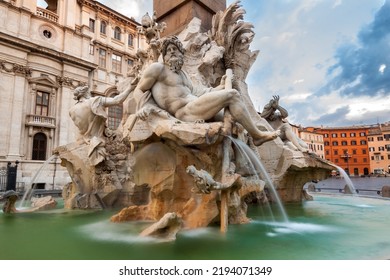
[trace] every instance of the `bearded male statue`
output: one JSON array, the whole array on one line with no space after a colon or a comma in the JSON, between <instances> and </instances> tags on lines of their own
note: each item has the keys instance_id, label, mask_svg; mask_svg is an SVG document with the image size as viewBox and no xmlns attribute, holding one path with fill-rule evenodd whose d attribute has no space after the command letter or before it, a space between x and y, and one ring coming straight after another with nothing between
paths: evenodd
<instances>
[{"instance_id":1,"label":"bearded male statue","mask_svg":"<svg viewBox=\"0 0 390 280\"><path fill-rule=\"evenodd\" d=\"M163 41L162 48L162 53L163 63L157 62L150 65L144 72L137 86L134 91L134 96L137 102L138 110L136 114L138 118L145 120L152 110L148 103L153 99L157 106L166 111L181 121L190 122L194 122L214 120L219 116L222 109L228 108L234 120L241 124L253 138L254 145L260 145L277 137L279 133L278 131L267 132L259 130L251 118L249 113L238 91L234 89L225 89L223 78L220 85L215 88L200 88L193 85L188 75L182 70L185 49L177 37L173 36L167 38Z\"/></svg>"}]
</instances>

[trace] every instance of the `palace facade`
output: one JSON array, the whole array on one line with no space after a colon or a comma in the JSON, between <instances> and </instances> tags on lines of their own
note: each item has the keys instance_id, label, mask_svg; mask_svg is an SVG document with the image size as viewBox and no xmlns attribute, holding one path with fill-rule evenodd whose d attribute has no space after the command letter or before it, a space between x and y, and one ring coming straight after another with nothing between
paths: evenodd
<instances>
[{"instance_id":1,"label":"palace facade","mask_svg":"<svg viewBox=\"0 0 390 280\"><path fill-rule=\"evenodd\" d=\"M116 84L124 79L136 58L137 49L145 47L144 39L137 32L138 23L132 18L127 17L96 1L90 0L0 0L0 115L2 123L0 133L0 171L4 172L7 164L18 164L17 183L20 188L31 182L37 171L51 156L54 148L75 141L77 130L69 116L69 110L74 103L72 90L81 85L89 85L92 95L112 96L117 94ZM71 181L68 174L57 162L50 162L48 166L49 172L37 177L33 183L37 183L39 188L51 189ZM122 107L110 107L108 125L116 129L122 117Z\"/></svg>"}]
</instances>

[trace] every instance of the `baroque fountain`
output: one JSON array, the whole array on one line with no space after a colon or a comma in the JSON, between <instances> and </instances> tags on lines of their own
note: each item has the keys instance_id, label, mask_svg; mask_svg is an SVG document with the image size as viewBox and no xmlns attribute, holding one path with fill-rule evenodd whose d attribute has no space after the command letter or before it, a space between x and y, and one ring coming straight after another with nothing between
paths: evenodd
<instances>
[{"instance_id":1,"label":"baroque fountain","mask_svg":"<svg viewBox=\"0 0 390 280\"><path fill-rule=\"evenodd\" d=\"M324 218L324 210L317 208L331 198L321 197L303 210L301 201L310 197L303 189L305 182L326 178L334 166L308 152L301 140L291 135L288 123L278 124L269 118L276 109L284 110L279 104L279 97L275 96L260 114L254 109L245 80L250 69L258 55L258 51L250 51L250 44L254 36L253 26L243 20L244 12L238 1L214 16L212 28L208 33L200 33L200 23L196 18L177 37L159 38L164 26L146 15L139 30L147 39L148 49L138 51L138 60L126 79L118 87L118 95L112 98L91 97L88 86L76 88L74 92L76 103L69 114L81 135L77 141L55 149L54 153L61 158L62 163L67 169L73 181L63 188L63 208L34 213L37 217L36 225L46 221L45 231L61 239L61 247L70 252L81 245L89 249L79 255L58 253L47 248L53 258L90 259L105 259L222 258L239 259L276 258L356 258L354 252L338 255L311 252L306 249L300 255L296 252L306 245L314 243L300 234L292 238L290 233L309 233L318 234L328 241L330 233L344 240L345 236L334 226L320 225L339 215L337 210L330 210L335 216ZM286 204L292 217L308 216L292 222L263 219L263 207L247 207L260 201L273 210L280 201ZM123 122L115 132L106 127L106 107L124 104ZM26 227L30 224L28 217L32 213L19 213L8 217L4 224L10 223L9 219L23 219ZM280 254L272 244L290 244L292 249ZM49 213L66 220L59 231L55 220ZM131 243L134 250L122 249L121 242ZM309 217L319 217L320 224L313 224ZM220 238L219 231L224 232L229 241ZM39 258L32 253L20 258ZM212 246L216 249L214 253L204 249ZM159 242L159 240L175 240L176 242ZM71 242L66 238L70 235L75 236ZM7 203L12 212L19 212ZM379 257L373 253L370 259ZM262 249L265 255L258 255ZM257 231L254 238L253 229Z\"/></svg>"},{"instance_id":2,"label":"baroque fountain","mask_svg":"<svg viewBox=\"0 0 390 280\"><path fill-rule=\"evenodd\" d=\"M248 169L248 159L239 154L232 143L238 138L241 144L251 147L253 157L257 157L263 162L283 201L301 201L303 184L314 178L324 178L330 170L329 165L301 151L290 142L289 147L277 136L284 131L275 130L255 111L250 99L245 79L258 54L249 49L254 33L250 24L243 21L244 10L236 3L214 16L212 29L207 33L200 32L200 24L195 20L177 37L159 38L159 32L165 27L146 15L140 30L147 37L148 49L138 52L139 59L127 79L118 86L120 94L113 98L91 97L86 86L75 89L76 104L71 110L70 115L80 131L80 141L55 149L72 177L72 182L63 191L66 208L91 208L124 207L122 211L111 219L116 222L135 220L159 220L168 213L173 217L182 220L184 228L193 229L220 222L223 232L228 223L235 224L248 223L246 201L252 196L260 196L266 184L258 170ZM104 125L106 119L105 108L122 102L126 108L123 123L118 131L107 131Z\"/></svg>"}]
</instances>

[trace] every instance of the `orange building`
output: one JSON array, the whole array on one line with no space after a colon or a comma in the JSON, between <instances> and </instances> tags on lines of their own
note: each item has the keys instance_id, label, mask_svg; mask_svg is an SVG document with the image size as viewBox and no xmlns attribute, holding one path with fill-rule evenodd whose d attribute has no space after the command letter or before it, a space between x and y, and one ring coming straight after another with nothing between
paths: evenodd
<instances>
[{"instance_id":1,"label":"orange building","mask_svg":"<svg viewBox=\"0 0 390 280\"><path fill-rule=\"evenodd\" d=\"M325 159L330 161L344 169L351 176L355 176L368 175L370 172L370 162L368 142L367 138L369 126L352 126L350 127L340 127L318 128L315 132L322 133L324 141Z\"/></svg>"}]
</instances>

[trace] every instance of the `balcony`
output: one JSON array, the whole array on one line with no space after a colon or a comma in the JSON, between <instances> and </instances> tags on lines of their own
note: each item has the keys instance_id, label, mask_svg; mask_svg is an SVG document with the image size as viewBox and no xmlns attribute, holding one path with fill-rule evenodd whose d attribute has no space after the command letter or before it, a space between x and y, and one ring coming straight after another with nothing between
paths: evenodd
<instances>
[{"instance_id":1,"label":"balcony","mask_svg":"<svg viewBox=\"0 0 390 280\"><path fill-rule=\"evenodd\" d=\"M28 126L34 126L50 128L55 128L55 118L46 116L36 115L27 115L26 124Z\"/></svg>"},{"instance_id":2,"label":"balcony","mask_svg":"<svg viewBox=\"0 0 390 280\"><path fill-rule=\"evenodd\" d=\"M47 10L43 8L37 7L36 15L40 17L45 18L56 23L58 23L58 15L55 13L51 11Z\"/></svg>"}]
</instances>

